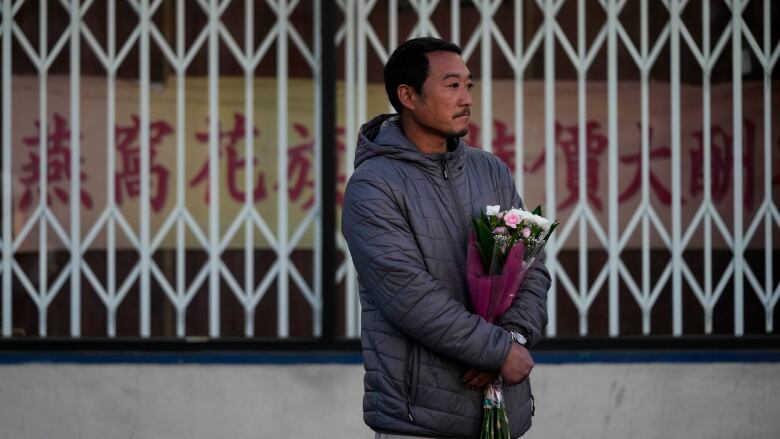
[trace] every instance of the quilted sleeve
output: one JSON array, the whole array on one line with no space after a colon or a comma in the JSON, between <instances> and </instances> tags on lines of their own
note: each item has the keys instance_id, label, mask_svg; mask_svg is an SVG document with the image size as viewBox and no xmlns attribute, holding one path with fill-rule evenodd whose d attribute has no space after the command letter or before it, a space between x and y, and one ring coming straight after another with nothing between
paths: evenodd
<instances>
[{"instance_id":1,"label":"quilted sleeve","mask_svg":"<svg viewBox=\"0 0 780 439\"><path fill-rule=\"evenodd\" d=\"M473 366L488 370L500 369L511 347L511 339L506 331L469 312L464 305L451 298L445 287L427 271L414 236L399 204L389 186L380 180L360 176L356 172L347 186L342 221L342 232L346 240L364 292L382 315L404 334L432 351Z\"/></svg>"}]
</instances>

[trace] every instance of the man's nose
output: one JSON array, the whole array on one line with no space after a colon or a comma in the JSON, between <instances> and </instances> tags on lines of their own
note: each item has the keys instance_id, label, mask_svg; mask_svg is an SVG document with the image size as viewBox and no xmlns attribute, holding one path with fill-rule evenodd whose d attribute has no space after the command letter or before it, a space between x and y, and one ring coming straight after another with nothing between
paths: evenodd
<instances>
[{"instance_id":1,"label":"man's nose","mask_svg":"<svg viewBox=\"0 0 780 439\"><path fill-rule=\"evenodd\" d=\"M467 87L462 87L463 92L461 93L460 100L460 105L463 106L470 107L472 104L471 90Z\"/></svg>"}]
</instances>

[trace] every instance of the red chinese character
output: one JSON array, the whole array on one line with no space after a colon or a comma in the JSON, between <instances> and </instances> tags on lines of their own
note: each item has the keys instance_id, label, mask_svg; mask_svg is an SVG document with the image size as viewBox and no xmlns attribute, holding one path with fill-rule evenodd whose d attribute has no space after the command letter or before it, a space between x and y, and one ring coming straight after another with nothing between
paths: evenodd
<instances>
[{"instance_id":1,"label":"red chinese character","mask_svg":"<svg viewBox=\"0 0 780 439\"><path fill-rule=\"evenodd\" d=\"M624 192L619 195L619 204L633 197L641 189L642 159L642 154L640 149L636 154L620 156L620 162L628 165L635 164L635 169L634 178ZM669 190L663 183L654 173L651 166L649 164L649 178L651 187L660 201L667 206L671 205L671 194ZM655 160L668 160L671 156L671 150L668 146L652 147L653 129L649 128L650 151L648 155L651 162Z\"/></svg>"},{"instance_id":2,"label":"red chinese character","mask_svg":"<svg viewBox=\"0 0 780 439\"><path fill-rule=\"evenodd\" d=\"M718 125L711 127L711 193L713 201L717 203L723 200L728 193L732 184L733 158L733 136ZM744 207L752 207L754 199L753 180L755 140L755 123L746 119L743 123L744 131L743 154L744 182L743 201ZM697 141L697 148L690 151L691 157L691 171L690 192L693 197L704 191L704 144L703 131L697 131L692 134Z\"/></svg>"},{"instance_id":3,"label":"red chinese character","mask_svg":"<svg viewBox=\"0 0 780 439\"><path fill-rule=\"evenodd\" d=\"M293 128L304 139L304 143L290 147L288 154L288 178L290 182L288 189L288 193L291 200L298 202L307 191L308 195L301 206L304 210L312 207L315 201L312 189L316 186L313 178L312 166L314 150L314 141L310 136L308 129L302 124L294 123ZM345 132L344 127L337 127L336 131L337 137L335 144L338 164L347 150L342 140ZM346 182L346 174L339 168L336 180L339 189L336 194L336 202L343 207L343 186ZM279 189L277 183L275 190Z\"/></svg>"},{"instance_id":4,"label":"red chinese character","mask_svg":"<svg viewBox=\"0 0 780 439\"><path fill-rule=\"evenodd\" d=\"M66 119L55 112L54 117L53 131L46 138L47 148L46 167L47 177L47 205L51 204L51 193L64 204L69 204L70 181L71 149L69 145L71 133ZM23 175L18 179L24 187L24 192L21 198L19 206L21 210L27 210L32 206L34 194L38 192L40 161L38 147L41 139L38 135L22 138L23 143L28 146L28 161L22 167ZM82 186L80 196L81 204L88 209L92 209L93 203L91 196ZM85 172L81 172L80 179L83 182L87 180ZM36 120L35 125L40 131L40 122Z\"/></svg>"},{"instance_id":5,"label":"red chinese character","mask_svg":"<svg viewBox=\"0 0 780 439\"><path fill-rule=\"evenodd\" d=\"M558 204L558 209L565 210L577 202L579 187L579 126L564 127L556 122L556 143L563 151L566 168L566 187L569 192L568 197ZM606 136L600 134L601 124L595 121L591 121L586 124L585 144L586 148L586 187L587 197L597 210L601 211L603 206L602 200L598 197L600 157L609 144Z\"/></svg>"},{"instance_id":6,"label":"red chinese character","mask_svg":"<svg viewBox=\"0 0 780 439\"><path fill-rule=\"evenodd\" d=\"M515 169L515 134L510 134L507 124L499 120L494 120L493 123L495 134L492 143L492 152L507 165L513 173ZM479 139L480 129L476 124L470 123L468 137L466 142L468 145L481 148L481 144Z\"/></svg>"},{"instance_id":7,"label":"red chinese character","mask_svg":"<svg viewBox=\"0 0 780 439\"><path fill-rule=\"evenodd\" d=\"M125 127L116 126L117 148L120 154L121 163L120 169L115 175L116 188L115 193L116 201L119 205L123 205L123 192L127 192L128 198L137 198L140 193L140 147L138 141L140 130L140 123L137 115L132 115L133 124ZM151 206L155 212L159 212L163 207L167 196L169 171L166 167L155 162L157 154L157 147L165 137L173 133L173 127L162 119L150 123L151 170L153 194L150 199Z\"/></svg>"},{"instance_id":8,"label":"red chinese character","mask_svg":"<svg viewBox=\"0 0 780 439\"><path fill-rule=\"evenodd\" d=\"M298 123L294 123L293 128L300 136L304 138L304 143L289 148L288 153L288 177L289 181L288 192L290 199L294 202L298 202L304 192L308 192L305 202L300 206L304 209L308 209L312 207L314 203L314 195L311 190L315 185L311 170L314 151L314 140L310 137L308 129L303 125ZM278 183L275 188L278 189Z\"/></svg>"},{"instance_id":9,"label":"red chinese character","mask_svg":"<svg viewBox=\"0 0 780 439\"><path fill-rule=\"evenodd\" d=\"M220 150L219 154L221 159L223 150L227 151L227 179L229 194L234 201L241 202L245 201L245 192L239 189L240 185L238 177L239 172L244 171L246 159L240 155L237 145L240 141L246 138L245 123L245 116L237 112L234 116L234 127L229 131L219 131ZM254 187L252 196L254 203L267 198L264 174L261 172ZM193 179L189 182L189 186L193 187L209 181L209 169L207 160ZM209 132L196 133L196 138L200 144L208 144L209 138ZM209 203L209 195L208 184L206 184L205 202ZM260 133L257 128L253 128L252 137L258 137ZM257 168L259 161L253 157L253 167Z\"/></svg>"}]
</instances>

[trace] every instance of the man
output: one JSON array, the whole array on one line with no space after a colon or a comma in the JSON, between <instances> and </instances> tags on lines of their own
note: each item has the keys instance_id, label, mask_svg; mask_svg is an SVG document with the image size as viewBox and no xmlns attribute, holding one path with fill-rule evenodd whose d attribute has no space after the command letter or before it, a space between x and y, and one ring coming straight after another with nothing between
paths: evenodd
<instances>
[{"instance_id":1,"label":"man","mask_svg":"<svg viewBox=\"0 0 780 439\"><path fill-rule=\"evenodd\" d=\"M365 124L360 131L353 174L346 189L342 228L358 273L362 311L362 342L365 371L364 422L376 432L376 438L407 437L477 437L482 415L482 387L501 375L504 381L504 396L512 437L518 437L529 429L534 409L528 376L534 364L528 350L541 338L546 321L546 295L551 281L544 264L537 264L529 274L507 313L494 325L470 312L466 276L466 249L472 218L488 205L501 205L502 209L523 206L508 167L490 153L466 146L461 138L468 132L473 81L456 45L432 38L421 38L402 43L391 56L384 70L387 96L399 115L382 115Z\"/></svg>"}]
</instances>

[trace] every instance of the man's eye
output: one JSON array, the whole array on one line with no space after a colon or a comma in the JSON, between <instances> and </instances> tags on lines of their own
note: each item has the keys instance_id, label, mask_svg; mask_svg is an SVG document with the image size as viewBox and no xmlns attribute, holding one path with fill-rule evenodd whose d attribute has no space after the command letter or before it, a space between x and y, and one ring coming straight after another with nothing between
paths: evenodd
<instances>
[{"instance_id":1,"label":"man's eye","mask_svg":"<svg viewBox=\"0 0 780 439\"><path fill-rule=\"evenodd\" d=\"M473 89L475 86L475 84L473 83L468 83L467 86L468 89Z\"/></svg>"},{"instance_id":2,"label":"man's eye","mask_svg":"<svg viewBox=\"0 0 780 439\"><path fill-rule=\"evenodd\" d=\"M453 88L457 88L459 87L459 83L451 83L453 84L449 84L448 87Z\"/></svg>"}]
</instances>

